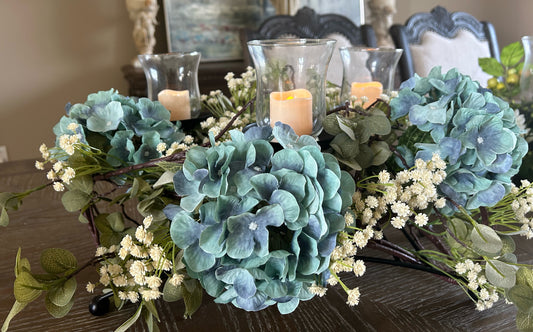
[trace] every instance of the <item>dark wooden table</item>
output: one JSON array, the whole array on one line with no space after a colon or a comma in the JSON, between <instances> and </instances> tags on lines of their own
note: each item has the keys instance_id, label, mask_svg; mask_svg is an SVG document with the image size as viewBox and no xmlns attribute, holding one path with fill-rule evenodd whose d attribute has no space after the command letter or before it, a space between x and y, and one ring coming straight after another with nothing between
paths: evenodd
<instances>
[{"instance_id":1,"label":"dark wooden table","mask_svg":"<svg viewBox=\"0 0 533 332\"><path fill-rule=\"evenodd\" d=\"M325 297L302 302L293 314L281 315L274 306L259 312L247 312L229 305L217 305L205 294L203 306L189 319L183 319L184 306L182 302L167 303L163 301L156 303L162 319L160 326L161 331L322 331L515 331L515 308L501 300L490 310L477 312L474 305L460 288L426 273L403 268L367 263L367 273L358 279L347 275L344 279L350 287L359 286L362 296L358 306L348 308L344 291L338 286L329 290ZM13 268L17 249L22 247L22 257L28 257L35 272L39 270L39 255L42 250L51 247L65 248L73 252L82 263L94 254L94 244L86 225L79 223L76 214L66 212L62 207L59 194L47 188L26 199L21 209L11 214L11 224L6 228L0 228L0 322L4 320L14 301L12 289L14 278ZM97 280L96 272L89 268L78 276L78 288L74 307L68 315L61 319L54 319L45 310L43 296L31 304L11 322L10 331L112 331L133 314L136 309L131 305L118 312L113 312L102 317L92 316L88 311L88 304L93 296L84 290L88 280ZM0 164L0 191L21 191L45 182L45 172L34 170L33 161L18 161ZM531 263L533 256L531 243L519 240L517 253L520 261ZM145 331L143 323L137 323L130 331Z\"/></svg>"}]
</instances>

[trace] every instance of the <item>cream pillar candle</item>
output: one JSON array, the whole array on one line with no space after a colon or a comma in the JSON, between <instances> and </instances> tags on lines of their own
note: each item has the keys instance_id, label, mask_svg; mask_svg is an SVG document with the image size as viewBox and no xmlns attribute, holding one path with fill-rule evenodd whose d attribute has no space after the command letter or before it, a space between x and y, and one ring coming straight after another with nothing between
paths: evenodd
<instances>
[{"instance_id":1,"label":"cream pillar candle","mask_svg":"<svg viewBox=\"0 0 533 332\"><path fill-rule=\"evenodd\" d=\"M186 120L191 118L190 99L189 94L189 90L184 90L180 91L168 89L160 91L158 95L158 100L171 114L170 119L171 121L182 120Z\"/></svg>"},{"instance_id":2,"label":"cream pillar candle","mask_svg":"<svg viewBox=\"0 0 533 332\"><path fill-rule=\"evenodd\" d=\"M383 85L379 82L374 81L370 82L353 82L351 86L351 95L360 98L364 96L368 98L368 102L365 103L366 106L370 105L376 101L380 97L383 92Z\"/></svg>"},{"instance_id":3,"label":"cream pillar candle","mask_svg":"<svg viewBox=\"0 0 533 332\"><path fill-rule=\"evenodd\" d=\"M270 95L270 125L274 128L275 123L279 121L291 126L297 135L309 135L312 133L313 125L312 102L312 95L307 89L296 89L294 90L279 92L272 92Z\"/></svg>"}]
</instances>

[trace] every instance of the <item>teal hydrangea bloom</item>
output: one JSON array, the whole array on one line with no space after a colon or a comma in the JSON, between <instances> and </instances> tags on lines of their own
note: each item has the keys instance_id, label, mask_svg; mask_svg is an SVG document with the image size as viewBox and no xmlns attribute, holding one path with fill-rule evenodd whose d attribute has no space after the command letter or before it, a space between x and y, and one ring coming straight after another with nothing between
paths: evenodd
<instances>
[{"instance_id":1,"label":"teal hydrangea bloom","mask_svg":"<svg viewBox=\"0 0 533 332\"><path fill-rule=\"evenodd\" d=\"M310 137L298 137L287 125L276 125L275 129L253 128L246 132L231 131L231 140L209 148L199 147L189 150L182 170L174 175L174 186L177 194L181 197L180 206L169 205L163 210L171 222L170 233L175 244L184 250L183 261L190 276L199 280L208 294L214 297L216 303L230 303L247 311L256 311L275 304L281 313L291 313L300 302L314 297L307 289L314 283L323 284L327 277L331 254L336 244L336 236L345 226L343 212L350 204L356 185L349 174L341 170L335 158L322 152L315 140ZM285 148L275 152L269 142L272 136Z\"/></svg>"},{"instance_id":2,"label":"teal hydrangea bloom","mask_svg":"<svg viewBox=\"0 0 533 332\"><path fill-rule=\"evenodd\" d=\"M481 88L479 83L453 69L442 75L440 67L435 67L425 79L416 75L402 84L397 98L391 100L391 118L395 120L406 116L412 125L400 139L399 151L410 166L417 157L428 161L434 153L438 153L447 163L447 177L439 188L441 193L468 209L475 209L482 206L491 206L498 202L509 192L511 185L511 177L517 173L528 147L515 121L514 112L507 103L492 94L489 90ZM456 208L449 202L443 213L450 213Z\"/></svg>"},{"instance_id":3,"label":"teal hydrangea bloom","mask_svg":"<svg viewBox=\"0 0 533 332\"><path fill-rule=\"evenodd\" d=\"M122 96L113 89L90 94L85 102L73 105L67 104L66 109L67 115L62 117L53 129L58 141L61 135L78 135L81 142L108 153L107 162L115 167L119 167L142 163L162 156L161 152L157 150L158 143L164 143L168 146L175 142L180 143L185 136L181 129L181 125L179 121L175 124L170 121L170 113L159 102L155 102L145 98L133 98ZM79 125L74 132L68 128L70 123L75 123Z\"/></svg>"}]
</instances>

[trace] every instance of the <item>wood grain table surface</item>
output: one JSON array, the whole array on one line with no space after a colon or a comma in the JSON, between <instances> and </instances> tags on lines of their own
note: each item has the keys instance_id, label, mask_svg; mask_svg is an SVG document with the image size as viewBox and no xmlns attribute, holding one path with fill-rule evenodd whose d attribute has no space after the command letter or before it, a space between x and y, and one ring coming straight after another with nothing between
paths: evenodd
<instances>
[{"instance_id":1,"label":"wood grain table surface","mask_svg":"<svg viewBox=\"0 0 533 332\"><path fill-rule=\"evenodd\" d=\"M182 302L167 303L163 301L156 302L162 320L159 326L161 331L269 331L387 331L516 331L515 320L516 309L501 300L492 308L482 312L476 311L475 305L459 287L448 283L427 273L404 268L378 264L367 263L367 271L363 277L343 276L349 287L360 286L361 300L358 306L350 307L345 304L346 298L344 291L338 286L330 289L324 297L302 302L293 314L280 315L275 306L259 312L247 312L229 305L216 304L205 293L202 307L189 319L183 319L184 306ZM15 256L18 248L22 247L22 256L29 258L33 271L39 271L39 255L42 250L52 247L64 248L73 252L81 264L94 255L95 246L86 225L79 223L75 213L69 213L64 210L60 201L61 194L47 188L27 198L20 210L10 214L10 225L6 228L0 228L0 322L4 321L14 301L13 290ZM101 317L92 316L88 311L88 305L94 295L85 292L85 284L90 280L97 281L97 274L91 267L78 274L78 288L73 309L66 317L59 319L52 318L45 309L43 296L30 305L11 322L10 331L112 331L133 314L136 308L130 305L118 312L113 312ZM46 182L45 173L34 168L34 160L0 163L0 191L22 191ZM533 263L533 249L530 242L519 239L517 253L520 262ZM145 326L138 322L130 331L145 331Z\"/></svg>"}]
</instances>

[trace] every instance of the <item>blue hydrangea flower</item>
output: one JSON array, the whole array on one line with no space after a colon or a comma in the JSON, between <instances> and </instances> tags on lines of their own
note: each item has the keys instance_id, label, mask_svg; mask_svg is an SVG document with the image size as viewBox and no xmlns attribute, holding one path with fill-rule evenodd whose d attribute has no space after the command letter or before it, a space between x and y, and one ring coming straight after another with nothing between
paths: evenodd
<instances>
[{"instance_id":1,"label":"blue hydrangea flower","mask_svg":"<svg viewBox=\"0 0 533 332\"><path fill-rule=\"evenodd\" d=\"M107 162L114 167L118 167L142 163L162 156L161 152L157 150L157 145L164 142L168 146L175 142L180 143L185 136L181 129L181 125L179 121L175 124L170 121L170 113L158 102L154 102L146 98L131 98L120 95L114 89L90 94L85 102L72 105L67 104L66 109L67 115L62 117L58 124L54 125L54 133L58 140L61 135L78 135L81 142L102 150L108 154ZM71 123L79 124L74 132L68 128Z\"/></svg>"},{"instance_id":2,"label":"blue hydrangea flower","mask_svg":"<svg viewBox=\"0 0 533 332\"><path fill-rule=\"evenodd\" d=\"M479 87L479 83L453 69L442 75L439 67L435 67L426 78L415 76L402 84L398 97L391 101L391 118L396 119L407 116L412 125L400 139L400 145L397 150L410 167L417 157L428 161L436 151L447 163L447 177L440 186L440 192L468 209L475 209L482 206L492 206L503 198L510 191L511 177L518 172L522 159L527 152L527 145L515 121L514 113L507 103L491 94L488 90ZM456 208L449 202L443 213L450 213Z\"/></svg>"},{"instance_id":3,"label":"blue hydrangea flower","mask_svg":"<svg viewBox=\"0 0 533 332\"><path fill-rule=\"evenodd\" d=\"M315 140L310 137L297 137L289 126L278 125L273 130L257 129L244 133L237 131L230 132L232 139L210 148L199 147L189 150L182 170L174 175L174 187L181 198L179 207L169 206L164 212L172 222L170 230L173 241L184 250L183 261L190 276L197 279L217 303L231 303L244 310L255 311L276 304L281 313L291 313L302 300L308 300L313 296L308 290L313 282L324 283L337 235L345 226L343 215L345 209L350 205L355 186L350 174L341 171L335 157L321 152ZM272 134L285 148L275 153L269 141Z\"/></svg>"}]
</instances>

